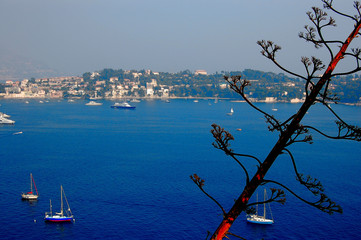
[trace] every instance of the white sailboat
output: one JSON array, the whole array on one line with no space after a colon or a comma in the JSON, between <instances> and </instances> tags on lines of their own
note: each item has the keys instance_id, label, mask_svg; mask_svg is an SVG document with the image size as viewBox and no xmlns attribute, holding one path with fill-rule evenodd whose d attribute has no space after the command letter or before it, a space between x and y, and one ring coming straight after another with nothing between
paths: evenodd
<instances>
[{"instance_id":1,"label":"white sailboat","mask_svg":"<svg viewBox=\"0 0 361 240\"><path fill-rule=\"evenodd\" d=\"M74 219L68 202L64 191L62 185L60 186L61 190L61 203L60 212L57 212L53 214L52 209L51 198L50 201L50 212L46 212L45 215L45 221L52 222L72 222ZM64 212L63 195L67 205L67 208Z\"/></svg>"},{"instance_id":2,"label":"white sailboat","mask_svg":"<svg viewBox=\"0 0 361 240\"><path fill-rule=\"evenodd\" d=\"M272 106L272 111L278 111L278 109L276 107L275 109L274 102Z\"/></svg>"},{"instance_id":3,"label":"white sailboat","mask_svg":"<svg viewBox=\"0 0 361 240\"><path fill-rule=\"evenodd\" d=\"M271 218L273 219L267 219L266 216L266 203L264 203L264 207L263 216L262 215L258 215L258 205L257 203L256 209L256 214L247 215L247 221L251 223L260 224L273 224L274 222L272 214L271 209L270 210ZM266 201L266 195L267 197L266 189L264 189L264 202ZM258 192L257 194L257 201L258 203ZM270 209L270 206L269 207Z\"/></svg>"},{"instance_id":4,"label":"white sailboat","mask_svg":"<svg viewBox=\"0 0 361 240\"><path fill-rule=\"evenodd\" d=\"M30 192L24 193L21 194L22 198L22 199L27 200L37 200L39 195L36 187L34 179L32 175L32 173L30 173ZM36 191L36 194L33 193L33 184Z\"/></svg>"},{"instance_id":5,"label":"white sailboat","mask_svg":"<svg viewBox=\"0 0 361 240\"><path fill-rule=\"evenodd\" d=\"M233 115L234 111L232 107L229 113L226 114L230 116Z\"/></svg>"}]
</instances>

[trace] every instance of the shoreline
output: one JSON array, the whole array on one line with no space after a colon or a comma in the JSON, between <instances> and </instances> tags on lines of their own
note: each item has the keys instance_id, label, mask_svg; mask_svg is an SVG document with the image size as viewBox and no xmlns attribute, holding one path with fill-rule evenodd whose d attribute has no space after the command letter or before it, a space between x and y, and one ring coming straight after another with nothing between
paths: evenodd
<instances>
[{"instance_id":1,"label":"shoreline","mask_svg":"<svg viewBox=\"0 0 361 240\"><path fill-rule=\"evenodd\" d=\"M245 99L244 101L237 98L231 98L209 97L191 97L193 96L185 97L132 97L110 98L95 98L73 97L55 97L51 98L43 96L29 97L18 97L4 96L0 96L0 101L4 99L5 100L32 100L30 99L38 100L42 100L46 99L51 100L93 100L121 101L129 101L133 99L150 100L170 100L174 99L195 100L216 100L214 101L223 100L228 100L235 103L246 103ZM260 100L252 99L252 103L267 103L271 104L278 103L288 103L295 104L305 102L299 98L297 101L292 101L292 99L288 101L283 101L285 100L280 101L274 100L275 101ZM351 106L361 106L361 102L354 103L342 102L336 103L329 103L332 104L337 104Z\"/></svg>"}]
</instances>

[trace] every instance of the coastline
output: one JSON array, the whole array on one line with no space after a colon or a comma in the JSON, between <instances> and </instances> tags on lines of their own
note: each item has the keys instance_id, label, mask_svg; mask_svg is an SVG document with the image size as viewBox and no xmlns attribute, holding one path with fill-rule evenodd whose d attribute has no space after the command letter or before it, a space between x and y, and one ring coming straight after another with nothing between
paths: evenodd
<instances>
[{"instance_id":1,"label":"coastline","mask_svg":"<svg viewBox=\"0 0 361 240\"><path fill-rule=\"evenodd\" d=\"M95 98L75 97L77 96L67 97L58 97L36 96L28 96L24 97L5 95L0 95L0 100L5 99L32 100L30 99L39 100L49 99L56 100L97 100L120 101L129 101L133 99L150 100L170 100L174 99L195 100L212 100L216 101L221 100L227 100L231 102L238 103L246 103L246 101L238 98L233 98L211 97L198 97L193 96L181 97L174 96L166 97L157 97L153 96L149 97L137 97L133 96L125 97L119 97L117 98L113 97L109 98L105 97L106 98L99 97ZM265 99L251 99L251 102L258 103L267 103L271 104L278 103L290 103L295 104L304 102L304 99L290 99L289 101L281 100L272 100L272 101ZM350 106L361 106L361 102L354 103L344 102L338 102L329 104L338 104Z\"/></svg>"}]
</instances>

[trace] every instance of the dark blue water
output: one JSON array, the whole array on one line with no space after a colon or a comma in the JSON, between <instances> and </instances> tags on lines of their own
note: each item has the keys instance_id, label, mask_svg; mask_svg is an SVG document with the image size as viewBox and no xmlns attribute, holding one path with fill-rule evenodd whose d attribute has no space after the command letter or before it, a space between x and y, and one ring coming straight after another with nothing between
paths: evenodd
<instances>
[{"instance_id":1,"label":"dark blue water","mask_svg":"<svg viewBox=\"0 0 361 240\"><path fill-rule=\"evenodd\" d=\"M213 232L221 221L220 209L203 194L189 178L194 172L206 180L204 188L228 210L242 190L245 178L239 166L219 151L212 147L211 124L215 122L230 131L236 139L232 144L233 149L240 153L253 154L261 158L265 157L277 138L277 134L270 134L262 117L244 103L218 102L200 100L197 104L190 100L173 100L169 103L158 101L144 101L135 104L137 110L119 110L109 108L113 102L104 101L102 106L86 106L84 101L70 103L66 101L52 101L43 103L33 100L28 104L21 100L0 100L0 111L11 115L16 122L15 126L0 126L0 239L205 239L208 231ZM238 218L231 231L248 239L358 239L361 234L360 208L361 204L361 144L348 141L331 141L314 134L314 144L299 144L292 147L300 172L311 175L321 180L329 197L343 207L344 213L330 216L297 200L288 193L286 205L273 203L271 207L275 223L271 226L257 226L246 223L244 213ZM60 183L63 186L76 221L71 224L47 224L43 222L44 212L49 211L49 199L52 199L54 211L60 207ZM281 156L267 176L283 183L300 193L305 194L304 188L295 181L291 163L287 156ZM316 125L330 132L334 125L329 114L316 105L306 116L305 122ZM361 108L350 106L333 106L347 121L361 126ZM39 201L33 203L21 201L20 193L29 190L29 172L33 173L40 195ZM294 104L276 104L278 111L272 113L283 119L296 111L300 105ZM254 172L256 163L246 159L247 165ZM272 104L259 104L264 110L271 110ZM235 111L233 116L226 116L232 106ZM12 135L20 130L24 134Z\"/></svg>"}]
</instances>

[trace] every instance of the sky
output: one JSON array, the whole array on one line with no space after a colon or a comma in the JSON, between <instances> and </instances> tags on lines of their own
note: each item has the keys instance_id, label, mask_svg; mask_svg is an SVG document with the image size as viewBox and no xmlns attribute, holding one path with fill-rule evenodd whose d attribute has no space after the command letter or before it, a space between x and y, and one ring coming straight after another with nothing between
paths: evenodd
<instances>
[{"instance_id":1,"label":"sky","mask_svg":"<svg viewBox=\"0 0 361 240\"><path fill-rule=\"evenodd\" d=\"M145 0L0 0L0 52L7 57L16 56L45 65L66 75L80 75L86 72L98 71L105 68L142 70L147 69L157 72L174 72L203 69L210 73L225 71L237 71L249 68L264 71L282 72L272 63L260 54L260 47L255 43L259 40L272 40L283 48L278 55L279 62L292 70L303 73L304 69L300 62L301 56L323 56L328 59L325 49L317 50L310 44L299 38L298 34L309 21L306 13L313 6L323 7L321 0ZM349 27L334 28L330 35L345 39L353 23L349 21L339 21ZM348 11L352 10L353 0L335 0L335 6ZM361 45L359 39L357 44Z\"/></svg>"}]
</instances>

